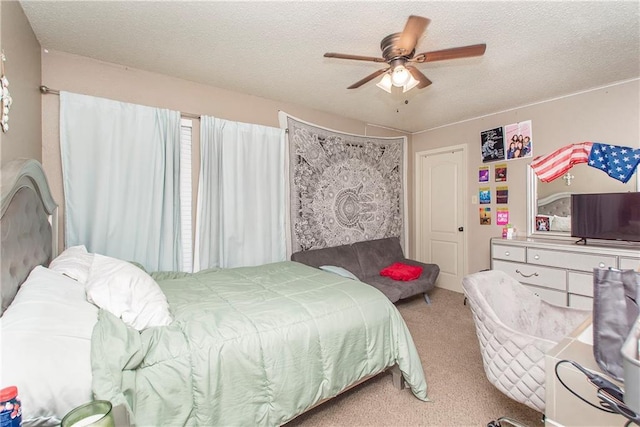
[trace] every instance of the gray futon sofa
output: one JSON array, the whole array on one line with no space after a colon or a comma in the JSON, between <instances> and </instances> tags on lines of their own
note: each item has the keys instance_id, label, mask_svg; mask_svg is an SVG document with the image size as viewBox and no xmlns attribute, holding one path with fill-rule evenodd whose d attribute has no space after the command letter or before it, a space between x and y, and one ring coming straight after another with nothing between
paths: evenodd
<instances>
[{"instance_id":1,"label":"gray futon sofa","mask_svg":"<svg viewBox=\"0 0 640 427\"><path fill-rule=\"evenodd\" d=\"M370 285L381 291L393 302L419 294L423 294L426 302L431 303L427 294L434 286L440 270L437 264L428 264L405 258L398 236L375 240L363 241L348 245L297 252L291 255L291 260L318 268L322 266L335 266L343 268L352 273L361 281ZM399 281L380 275L380 271L395 262L399 262L410 265L421 266L423 270L419 278L409 281Z\"/></svg>"}]
</instances>

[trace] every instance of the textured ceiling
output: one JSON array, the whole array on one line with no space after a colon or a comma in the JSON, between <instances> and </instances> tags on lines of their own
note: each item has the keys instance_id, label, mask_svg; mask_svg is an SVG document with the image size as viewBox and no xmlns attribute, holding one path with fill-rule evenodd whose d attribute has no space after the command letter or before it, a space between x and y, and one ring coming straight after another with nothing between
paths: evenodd
<instances>
[{"instance_id":1,"label":"textured ceiling","mask_svg":"<svg viewBox=\"0 0 640 427\"><path fill-rule=\"evenodd\" d=\"M375 124L411 132L428 129L622 81L640 77L640 1L616 1L500 1L452 1L338 2L316 1L277 2L181 1L21 1L23 8L42 47L142 69L270 99L298 104ZM324 58L325 51L380 57L380 40L389 34L401 31L410 14L427 17L432 20L415 50L421 52L480 43L488 44L485 56L419 64L418 68L434 83L425 89L389 94L376 87L378 78L355 90L346 90L348 86L385 65L369 62Z\"/></svg>"}]
</instances>

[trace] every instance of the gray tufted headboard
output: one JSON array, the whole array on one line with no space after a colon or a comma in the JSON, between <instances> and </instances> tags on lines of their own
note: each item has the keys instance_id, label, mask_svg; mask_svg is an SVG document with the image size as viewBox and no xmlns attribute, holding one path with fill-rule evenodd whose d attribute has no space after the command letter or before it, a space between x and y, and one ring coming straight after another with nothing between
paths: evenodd
<instances>
[{"instance_id":1,"label":"gray tufted headboard","mask_svg":"<svg viewBox=\"0 0 640 427\"><path fill-rule=\"evenodd\" d=\"M538 200L537 207L538 207L537 214L540 215L545 215L567 217L571 215L571 193L567 192L559 192Z\"/></svg>"},{"instance_id":2,"label":"gray tufted headboard","mask_svg":"<svg viewBox=\"0 0 640 427\"><path fill-rule=\"evenodd\" d=\"M16 294L19 287L25 280L33 268L38 265L47 265L57 254L57 236L58 214L57 205L53 199L41 163L32 159L17 159L2 166L1 175L1 207L0 230L1 236L0 315L9 306Z\"/></svg>"}]
</instances>

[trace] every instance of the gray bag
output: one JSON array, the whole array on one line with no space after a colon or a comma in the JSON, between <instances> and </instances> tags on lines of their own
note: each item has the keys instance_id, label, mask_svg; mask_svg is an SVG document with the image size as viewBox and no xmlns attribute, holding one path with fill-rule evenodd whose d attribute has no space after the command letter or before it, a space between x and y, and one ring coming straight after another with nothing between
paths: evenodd
<instances>
[{"instance_id":1,"label":"gray bag","mask_svg":"<svg viewBox=\"0 0 640 427\"><path fill-rule=\"evenodd\" d=\"M593 349L595 360L603 371L618 380L623 381L623 358L621 352L622 346L640 312L638 305L638 299L640 292L640 273L633 270L601 269L594 269L593 274L594 295L593 308Z\"/></svg>"}]
</instances>

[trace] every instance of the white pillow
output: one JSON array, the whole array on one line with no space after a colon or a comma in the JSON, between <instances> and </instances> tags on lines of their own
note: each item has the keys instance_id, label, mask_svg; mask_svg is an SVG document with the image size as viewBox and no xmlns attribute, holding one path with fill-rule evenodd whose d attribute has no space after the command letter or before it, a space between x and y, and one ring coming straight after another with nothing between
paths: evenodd
<instances>
[{"instance_id":1,"label":"white pillow","mask_svg":"<svg viewBox=\"0 0 640 427\"><path fill-rule=\"evenodd\" d=\"M352 273L348 270L344 268L336 266L328 265L324 265L319 267L321 269L341 276L344 277L354 280L359 281L359 279Z\"/></svg>"},{"instance_id":2,"label":"white pillow","mask_svg":"<svg viewBox=\"0 0 640 427\"><path fill-rule=\"evenodd\" d=\"M97 320L98 309L86 300L85 288L73 280L41 266L36 266L20 288L14 300L1 317L1 369L3 386L16 385L22 402L22 415L23 425L59 425L64 415L77 406L92 400L92 380L90 356L92 330Z\"/></svg>"},{"instance_id":3,"label":"white pillow","mask_svg":"<svg viewBox=\"0 0 640 427\"><path fill-rule=\"evenodd\" d=\"M571 216L563 217L554 215L551 219L550 230L553 231L567 231L567 232L571 231Z\"/></svg>"},{"instance_id":4,"label":"white pillow","mask_svg":"<svg viewBox=\"0 0 640 427\"><path fill-rule=\"evenodd\" d=\"M170 324L172 320L166 297L155 281L143 270L128 262L94 253L94 259L90 271L86 287L88 300L94 303L99 307L110 312L131 327L140 331L153 326L162 326Z\"/></svg>"},{"instance_id":5,"label":"white pillow","mask_svg":"<svg viewBox=\"0 0 640 427\"><path fill-rule=\"evenodd\" d=\"M49 269L68 276L84 285L86 283L88 275L93 259L93 254L88 253L84 245L70 247L65 250L49 264Z\"/></svg>"}]
</instances>

